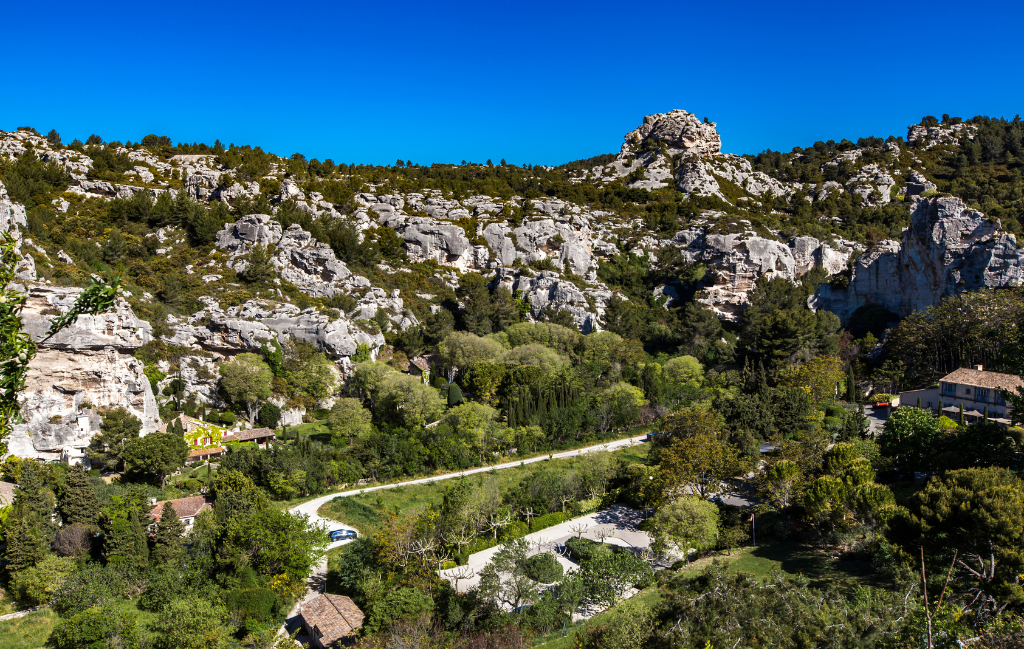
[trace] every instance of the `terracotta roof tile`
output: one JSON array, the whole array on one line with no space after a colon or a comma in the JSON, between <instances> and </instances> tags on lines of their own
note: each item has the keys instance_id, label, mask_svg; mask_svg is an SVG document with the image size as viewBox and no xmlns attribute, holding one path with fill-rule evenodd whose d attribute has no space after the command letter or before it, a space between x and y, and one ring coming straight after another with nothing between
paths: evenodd
<instances>
[{"instance_id":1,"label":"terracotta roof tile","mask_svg":"<svg viewBox=\"0 0 1024 649\"><path fill-rule=\"evenodd\" d=\"M170 502L179 518L196 516L202 511L206 509L211 509L213 504L213 498L206 496L199 495L168 501L161 501L156 503L151 509L150 518L159 522L165 502Z\"/></svg>"},{"instance_id":2,"label":"terracotta roof tile","mask_svg":"<svg viewBox=\"0 0 1024 649\"><path fill-rule=\"evenodd\" d=\"M266 428L260 428L256 429L239 431L226 434L222 437L222 441L227 442L237 442L246 441L268 437L272 437L276 434L270 429Z\"/></svg>"},{"instance_id":3,"label":"terracotta roof tile","mask_svg":"<svg viewBox=\"0 0 1024 649\"><path fill-rule=\"evenodd\" d=\"M199 457L213 454L218 453L222 453L225 451L224 447L219 447L204 448L191 450L189 454L189 458Z\"/></svg>"},{"instance_id":4,"label":"terracotta roof tile","mask_svg":"<svg viewBox=\"0 0 1024 649\"><path fill-rule=\"evenodd\" d=\"M323 646L328 646L341 639L350 635L357 629L362 626L365 616L349 597L329 593L318 596L302 607L300 614L309 628L316 628L322 633L320 640Z\"/></svg>"},{"instance_id":5,"label":"terracotta roof tile","mask_svg":"<svg viewBox=\"0 0 1024 649\"><path fill-rule=\"evenodd\" d=\"M1017 387L1024 386L1024 380L1014 375L995 372L978 370L970 368L960 368L940 379L942 382L960 384L984 388L997 389L1004 389L1015 391Z\"/></svg>"}]
</instances>

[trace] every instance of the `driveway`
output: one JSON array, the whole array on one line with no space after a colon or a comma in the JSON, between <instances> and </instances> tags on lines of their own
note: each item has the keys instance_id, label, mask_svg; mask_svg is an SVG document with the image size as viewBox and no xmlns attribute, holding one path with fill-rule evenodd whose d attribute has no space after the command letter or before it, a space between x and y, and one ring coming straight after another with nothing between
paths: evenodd
<instances>
[{"instance_id":1,"label":"driveway","mask_svg":"<svg viewBox=\"0 0 1024 649\"><path fill-rule=\"evenodd\" d=\"M865 413L869 420L869 431L875 438L883 432L884 425L888 418L890 410L888 407L875 408L873 405L864 405Z\"/></svg>"},{"instance_id":2,"label":"driveway","mask_svg":"<svg viewBox=\"0 0 1024 649\"><path fill-rule=\"evenodd\" d=\"M525 536L532 545L531 555L546 552L553 552L567 573L578 568L577 564L557 551L568 539L577 536L594 540L603 540L607 543L643 550L649 549L652 540L647 533L638 529L639 524L645 519L641 511L619 504L586 516L579 517ZM501 549L500 545L469 555L466 565L438 572L439 576L448 579L459 593L465 593L479 584L479 573Z\"/></svg>"}]
</instances>

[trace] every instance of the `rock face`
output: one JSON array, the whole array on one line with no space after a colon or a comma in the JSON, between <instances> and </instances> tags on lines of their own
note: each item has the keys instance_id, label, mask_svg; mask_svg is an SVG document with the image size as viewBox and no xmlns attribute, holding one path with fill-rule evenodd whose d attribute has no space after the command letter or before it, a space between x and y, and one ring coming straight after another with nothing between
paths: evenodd
<instances>
[{"instance_id":1,"label":"rock face","mask_svg":"<svg viewBox=\"0 0 1024 649\"><path fill-rule=\"evenodd\" d=\"M910 227L905 231L901 242L886 242L857 259L849 286L839 290L825 284L810 300L811 307L834 311L845 323L856 309L867 304L875 304L903 316L936 304L949 295L981 289L1020 286L1024 283L1024 250L1019 248L1013 235L999 232L999 221L992 222L982 213L967 209L959 198L916 199L913 207Z\"/></svg>"},{"instance_id":2,"label":"rock face","mask_svg":"<svg viewBox=\"0 0 1024 649\"><path fill-rule=\"evenodd\" d=\"M666 113L662 113L645 116L643 124L625 136L626 143L622 147L622 152L631 152L646 139L650 139L657 143L663 143L668 146L671 155L688 155L709 156L721 153L721 139L716 129L716 122L702 122L693 114L683 110L676 109Z\"/></svg>"},{"instance_id":3,"label":"rock face","mask_svg":"<svg viewBox=\"0 0 1024 649\"><path fill-rule=\"evenodd\" d=\"M20 457L58 458L50 456L78 457L98 428L98 419L87 416L90 408L126 408L142 421L142 435L154 431L160 423L155 399L142 362L131 355L136 349L151 339L150 325L136 317L122 299L109 314L79 317L76 323L48 341L39 344L38 353L29 366L25 390L21 399L24 423L16 426L10 440L10 452ZM49 327L49 318L68 309L79 293L80 289L39 286L30 289L23 317L25 330L39 341Z\"/></svg>"},{"instance_id":4,"label":"rock face","mask_svg":"<svg viewBox=\"0 0 1024 649\"><path fill-rule=\"evenodd\" d=\"M705 264L709 269L703 283L705 287L698 295L696 300L714 309L719 316L731 320L735 320L748 302L747 294L760 276L783 277L792 281L814 268L821 267L833 275L845 269L849 251L832 248L811 237L795 237L789 244L748 234L709 234L703 230L685 230L677 233L672 241L685 247L685 255L690 262Z\"/></svg>"},{"instance_id":5,"label":"rock face","mask_svg":"<svg viewBox=\"0 0 1024 649\"><path fill-rule=\"evenodd\" d=\"M293 305L279 305L272 309L259 301L250 301L240 306L222 310L216 302L206 298L207 307L185 320L171 322L175 332L167 341L182 346L192 346L227 355L254 350L280 336L291 336L315 344L329 356L336 359L353 355L359 344L366 344L372 349L377 349L385 344L384 336L376 331L364 331L359 324L345 318L331 319L312 308L301 311Z\"/></svg>"},{"instance_id":6,"label":"rock face","mask_svg":"<svg viewBox=\"0 0 1024 649\"><path fill-rule=\"evenodd\" d=\"M555 273L543 272L534 277L518 276L510 269L499 269L496 281L514 293L521 290L532 306L530 317L539 318L545 308L567 311L571 315L580 331L586 333L599 330L599 319L613 293L605 287L582 289Z\"/></svg>"}]
</instances>

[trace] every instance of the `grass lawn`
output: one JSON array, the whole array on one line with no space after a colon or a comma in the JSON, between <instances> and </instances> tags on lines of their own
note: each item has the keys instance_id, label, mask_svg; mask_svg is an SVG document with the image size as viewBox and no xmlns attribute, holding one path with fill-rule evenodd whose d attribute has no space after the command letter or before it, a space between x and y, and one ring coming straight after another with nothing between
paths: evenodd
<instances>
[{"instance_id":1,"label":"grass lawn","mask_svg":"<svg viewBox=\"0 0 1024 649\"><path fill-rule=\"evenodd\" d=\"M42 649L59 619L58 614L50 609L42 609L33 612L23 617L11 620L0 621L0 649Z\"/></svg>"},{"instance_id":2,"label":"grass lawn","mask_svg":"<svg viewBox=\"0 0 1024 649\"><path fill-rule=\"evenodd\" d=\"M566 628L562 637L563 630L559 630L551 633L546 636L541 636L534 639L533 646L548 649L568 649L575 646L575 635L578 630L582 630L592 625L607 624L615 624L620 617L620 608L616 606L601 613L588 620ZM651 607L661 602L661 594L657 586L652 586L636 594L631 601L639 601Z\"/></svg>"},{"instance_id":3,"label":"grass lawn","mask_svg":"<svg viewBox=\"0 0 1024 649\"><path fill-rule=\"evenodd\" d=\"M327 426L326 419L302 424L296 426L289 426L287 430L287 440L294 440L297 435L308 435L312 440L327 444L330 443L331 434ZM278 439L284 439L284 433L283 428L279 428L274 431Z\"/></svg>"},{"instance_id":4,"label":"grass lawn","mask_svg":"<svg viewBox=\"0 0 1024 649\"><path fill-rule=\"evenodd\" d=\"M810 580L810 585L819 588L830 585L846 590L859 586L881 587L886 584L878 582L869 567L852 562L831 558L828 554L797 543L775 542L752 547L746 547L701 558L682 569L683 574L696 575L715 560L725 563L730 571L751 573L764 579L776 571L796 575L802 575ZM618 605L567 631L565 637L561 637L561 631L550 634L550 640L544 637L536 638L532 646L547 649L567 649L574 646L574 630L594 624L614 623L619 614ZM661 595L657 586L653 586L636 595L640 600L650 605L660 603Z\"/></svg>"},{"instance_id":5,"label":"grass lawn","mask_svg":"<svg viewBox=\"0 0 1024 649\"><path fill-rule=\"evenodd\" d=\"M726 564L731 572L747 572L766 579L775 571L793 575L801 575L809 579L811 586L821 588L831 585L848 591L857 586L885 586L877 578L870 566L858 561L846 561L834 558L826 552L797 543L778 541L751 547L737 548L730 552L721 552L709 557L704 557L683 569L684 574L696 574L716 559Z\"/></svg>"},{"instance_id":6,"label":"grass lawn","mask_svg":"<svg viewBox=\"0 0 1024 649\"><path fill-rule=\"evenodd\" d=\"M217 470L209 465L204 464L192 467L186 467L182 468L181 473L168 478L168 486L175 486L191 478L203 481L207 480L212 475L216 475Z\"/></svg>"},{"instance_id":7,"label":"grass lawn","mask_svg":"<svg viewBox=\"0 0 1024 649\"><path fill-rule=\"evenodd\" d=\"M448 484L452 484L456 478L432 483L402 486L349 497L340 497L325 504L317 511L321 516L350 525L366 536L377 530L384 515L394 512L401 514L424 509L429 505L438 506L441 502L444 490ZM536 472L551 468L551 462L560 465L576 462L577 457L552 460L474 474L464 478L475 487L495 487L503 492L513 487L526 477ZM614 455L632 462L643 462L646 458L650 447L647 443L610 451Z\"/></svg>"}]
</instances>

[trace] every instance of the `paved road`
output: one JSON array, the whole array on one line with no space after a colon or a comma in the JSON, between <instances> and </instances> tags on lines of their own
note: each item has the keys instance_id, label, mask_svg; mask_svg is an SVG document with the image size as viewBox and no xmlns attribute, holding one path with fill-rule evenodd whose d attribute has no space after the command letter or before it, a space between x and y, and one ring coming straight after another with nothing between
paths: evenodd
<instances>
[{"instance_id":1,"label":"paved road","mask_svg":"<svg viewBox=\"0 0 1024 649\"><path fill-rule=\"evenodd\" d=\"M335 498L352 496L368 492L399 487L408 485L423 484L486 472L505 469L550 459L547 455L534 458L519 460L452 473L390 484L333 493L310 500L291 508L289 512L306 514L312 524L321 526L327 530L350 530L354 528L320 516L318 512L319 508ZM325 591L327 562L324 558L309 577L307 594L291 610L281 632L292 632L298 625L298 613L302 605ZM646 439L645 435L618 440L580 449L555 453L550 457L557 458L566 458L596 452L613 450L640 443ZM339 541L329 545L328 550L345 545L351 541Z\"/></svg>"},{"instance_id":2,"label":"paved road","mask_svg":"<svg viewBox=\"0 0 1024 649\"><path fill-rule=\"evenodd\" d=\"M873 405L865 405L865 414L869 420L869 432L876 437L882 433L884 425L889 415L890 409L886 407L876 409Z\"/></svg>"},{"instance_id":3,"label":"paved road","mask_svg":"<svg viewBox=\"0 0 1024 649\"><path fill-rule=\"evenodd\" d=\"M547 460L549 456L540 456L534 458L519 460L442 475L410 480L393 484L368 487L341 492L337 492L316 498L293 507L290 511L307 514L314 523L318 522L331 529L351 529L339 523L321 517L316 513L320 507L335 498L352 496L379 490L390 489L409 485L424 484L486 472L505 469ZM639 436L618 440L576 450L553 453L552 458L566 458L596 452L613 450L643 442L647 438L645 434ZM346 542L340 542L331 546L336 547Z\"/></svg>"}]
</instances>

